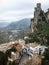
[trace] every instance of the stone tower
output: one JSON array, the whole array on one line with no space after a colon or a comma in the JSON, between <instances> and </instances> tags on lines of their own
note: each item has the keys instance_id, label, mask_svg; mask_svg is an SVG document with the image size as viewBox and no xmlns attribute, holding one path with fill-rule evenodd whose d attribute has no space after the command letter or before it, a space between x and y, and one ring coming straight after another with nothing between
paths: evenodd
<instances>
[{"instance_id":1,"label":"stone tower","mask_svg":"<svg viewBox=\"0 0 49 65\"><path fill-rule=\"evenodd\" d=\"M36 26L38 22L38 17L40 19L39 15L41 11L41 3L37 3L37 7L35 7L34 16L34 23L33 21L34 25L34 30L38 30L36 28Z\"/></svg>"},{"instance_id":2,"label":"stone tower","mask_svg":"<svg viewBox=\"0 0 49 65\"><path fill-rule=\"evenodd\" d=\"M34 16L33 20L31 20L31 32L37 32L39 28L41 31L47 23L48 25L49 23L49 8L48 11L45 13L41 8L41 3L37 3L37 7L35 7Z\"/></svg>"},{"instance_id":3,"label":"stone tower","mask_svg":"<svg viewBox=\"0 0 49 65\"><path fill-rule=\"evenodd\" d=\"M41 10L41 3L37 3L37 7L35 7L34 16L34 17L35 18L31 19L31 22L30 26L31 32L32 33L36 30L36 26L38 22L39 15Z\"/></svg>"}]
</instances>

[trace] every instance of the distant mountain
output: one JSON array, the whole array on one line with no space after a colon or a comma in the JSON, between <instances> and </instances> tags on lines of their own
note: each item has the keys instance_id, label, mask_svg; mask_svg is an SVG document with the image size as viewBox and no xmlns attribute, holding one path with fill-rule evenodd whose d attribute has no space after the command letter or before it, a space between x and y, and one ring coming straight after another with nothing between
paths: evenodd
<instances>
[{"instance_id":1,"label":"distant mountain","mask_svg":"<svg viewBox=\"0 0 49 65\"><path fill-rule=\"evenodd\" d=\"M0 28L3 28L9 25L9 23L7 22L0 22Z\"/></svg>"},{"instance_id":2,"label":"distant mountain","mask_svg":"<svg viewBox=\"0 0 49 65\"><path fill-rule=\"evenodd\" d=\"M11 23L6 27L2 30L6 31L13 30L22 29L20 30L24 29L28 29L30 24L30 19L28 18L26 18L19 21L16 21Z\"/></svg>"},{"instance_id":3,"label":"distant mountain","mask_svg":"<svg viewBox=\"0 0 49 65\"><path fill-rule=\"evenodd\" d=\"M30 23L30 19L23 19L19 21L13 22L5 28L9 29L25 29L29 27Z\"/></svg>"}]
</instances>

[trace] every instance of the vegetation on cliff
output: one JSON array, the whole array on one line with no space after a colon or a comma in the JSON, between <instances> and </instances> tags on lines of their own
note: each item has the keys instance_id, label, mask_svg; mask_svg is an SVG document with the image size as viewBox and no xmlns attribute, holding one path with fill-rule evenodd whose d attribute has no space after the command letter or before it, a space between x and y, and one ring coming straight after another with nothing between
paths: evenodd
<instances>
[{"instance_id":1,"label":"vegetation on cliff","mask_svg":"<svg viewBox=\"0 0 49 65\"><path fill-rule=\"evenodd\" d=\"M34 32L32 38L28 41L32 42L36 42L43 45L49 45L49 25L47 20L46 19L44 13L43 15L43 11L41 11L39 15L42 19L43 20L39 19L38 18L38 22L36 26L37 30L37 31Z\"/></svg>"}]
</instances>

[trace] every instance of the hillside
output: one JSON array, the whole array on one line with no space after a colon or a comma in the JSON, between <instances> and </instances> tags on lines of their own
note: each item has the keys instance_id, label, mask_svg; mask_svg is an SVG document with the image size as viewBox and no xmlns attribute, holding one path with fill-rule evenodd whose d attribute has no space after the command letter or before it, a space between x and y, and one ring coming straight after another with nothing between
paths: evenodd
<instances>
[{"instance_id":1,"label":"hillside","mask_svg":"<svg viewBox=\"0 0 49 65\"><path fill-rule=\"evenodd\" d=\"M24 29L28 27L30 23L30 19L22 19L22 20L14 22L12 22L9 26L8 24L7 28L12 29Z\"/></svg>"},{"instance_id":2,"label":"hillside","mask_svg":"<svg viewBox=\"0 0 49 65\"><path fill-rule=\"evenodd\" d=\"M23 19L19 21L12 22L7 26L1 29L1 31L7 31L20 29L22 30L23 29L28 29L30 24L30 19Z\"/></svg>"},{"instance_id":3,"label":"hillside","mask_svg":"<svg viewBox=\"0 0 49 65\"><path fill-rule=\"evenodd\" d=\"M3 28L9 25L11 23L5 22L0 22L0 28Z\"/></svg>"}]
</instances>

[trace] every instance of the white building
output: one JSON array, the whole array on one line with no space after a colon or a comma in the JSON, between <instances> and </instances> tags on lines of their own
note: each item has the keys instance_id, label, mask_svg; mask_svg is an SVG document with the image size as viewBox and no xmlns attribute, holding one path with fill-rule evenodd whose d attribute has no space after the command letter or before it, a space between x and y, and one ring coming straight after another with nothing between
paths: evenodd
<instances>
[{"instance_id":1,"label":"white building","mask_svg":"<svg viewBox=\"0 0 49 65\"><path fill-rule=\"evenodd\" d=\"M39 54L40 51L42 55L43 54L45 50L45 49L49 48L43 45L43 46L38 45L40 46L36 46L34 49L34 53L37 54L35 53Z\"/></svg>"}]
</instances>

